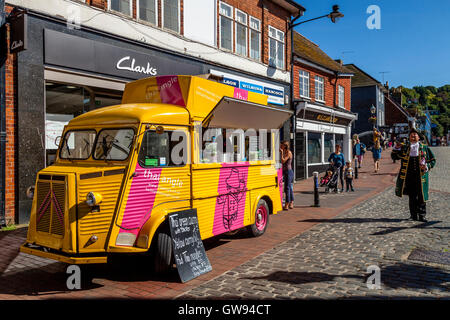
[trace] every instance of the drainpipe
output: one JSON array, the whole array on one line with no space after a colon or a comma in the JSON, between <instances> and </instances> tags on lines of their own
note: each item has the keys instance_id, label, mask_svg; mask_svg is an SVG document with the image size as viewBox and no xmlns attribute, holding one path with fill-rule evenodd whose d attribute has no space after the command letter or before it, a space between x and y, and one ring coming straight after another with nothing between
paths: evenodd
<instances>
[{"instance_id":1,"label":"drainpipe","mask_svg":"<svg viewBox=\"0 0 450 320\"><path fill-rule=\"evenodd\" d=\"M6 75L5 64L7 56L6 33L6 23L5 2L4 0L0 0L0 39L6 43L0 43L0 119L0 151L1 149L0 159L0 228L6 225L5 208L5 160L6 132L6 123L5 119L6 113L5 109L6 107Z\"/></svg>"}]
</instances>

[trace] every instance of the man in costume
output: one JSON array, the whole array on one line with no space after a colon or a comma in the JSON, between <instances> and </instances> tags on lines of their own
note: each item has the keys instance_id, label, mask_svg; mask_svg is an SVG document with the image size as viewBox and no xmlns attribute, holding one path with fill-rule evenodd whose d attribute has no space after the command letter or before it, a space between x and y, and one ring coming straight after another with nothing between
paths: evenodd
<instances>
[{"instance_id":1,"label":"man in costume","mask_svg":"<svg viewBox=\"0 0 450 320\"><path fill-rule=\"evenodd\" d=\"M393 159L401 159L401 167L397 178L395 192L397 196L402 197L404 194L409 196L409 206L411 219L417 221L427 222L426 217L426 202L428 199L428 184L429 186L428 176L429 170L434 167L436 161L431 150L427 145L420 142L419 132L413 128L409 134L409 143L402 146L400 150L393 150L392 155Z\"/></svg>"}]
</instances>

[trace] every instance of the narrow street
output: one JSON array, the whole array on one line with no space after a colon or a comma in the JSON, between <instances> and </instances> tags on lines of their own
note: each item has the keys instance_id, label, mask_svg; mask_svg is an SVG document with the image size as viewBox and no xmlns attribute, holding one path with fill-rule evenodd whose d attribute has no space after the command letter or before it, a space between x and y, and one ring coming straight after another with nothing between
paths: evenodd
<instances>
[{"instance_id":1,"label":"narrow street","mask_svg":"<svg viewBox=\"0 0 450 320\"><path fill-rule=\"evenodd\" d=\"M428 223L408 221L408 199L395 197L393 186L367 201L363 201L349 211L331 219L304 219L297 222L322 222L306 232L293 238L252 260L180 296L181 299L223 297L229 298L260 299L264 298L289 299L322 298L328 299L367 298L408 298L413 297L450 299L450 216L450 183L444 174L450 164L450 148L433 148L438 162L431 174L431 189L442 191L431 191L431 197L427 205ZM366 284L369 275L367 267L375 265L381 269L381 289L369 289Z\"/></svg>"},{"instance_id":2,"label":"narrow street","mask_svg":"<svg viewBox=\"0 0 450 320\"><path fill-rule=\"evenodd\" d=\"M220 298L241 299L284 299L324 298L331 299L393 297L418 297L449 298L450 265L448 249L450 222L448 215L450 199L450 193L436 190L448 190L449 182L441 178L450 158L450 148L434 148L438 161L431 177L431 199L428 205L429 223L406 221L408 217L407 198L400 199L393 195L393 183L399 164L392 164L386 150L379 175L372 174L371 160L367 160L355 185L356 191L352 193L328 194L321 193L321 208L312 208L312 179L296 183L296 205L295 209L272 216L267 233L260 238L251 238L245 232L206 240L205 245L213 271L184 284L180 282L176 270L163 278L149 273L148 261L138 257L123 257L108 265L91 265L83 268L83 282L81 290L69 290L66 285L68 265L18 252L18 248L26 238L26 228L0 233L0 299L120 298L125 299L143 298L186 299ZM367 268L373 264L381 269L381 290L369 289L366 285L366 280L369 275Z\"/></svg>"}]
</instances>

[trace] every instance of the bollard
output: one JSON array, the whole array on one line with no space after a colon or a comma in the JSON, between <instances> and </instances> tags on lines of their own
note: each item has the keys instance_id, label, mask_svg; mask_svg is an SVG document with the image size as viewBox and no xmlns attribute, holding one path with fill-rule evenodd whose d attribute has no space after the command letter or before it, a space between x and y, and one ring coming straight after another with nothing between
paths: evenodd
<instances>
[{"instance_id":1,"label":"bollard","mask_svg":"<svg viewBox=\"0 0 450 320\"><path fill-rule=\"evenodd\" d=\"M314 203L313 207L320 207L319 198L319 185L318 172L314 171L316 172L313 172L314 190Z\"/></svg>"},{"instance_id":2,"label":"bollard","mask_svg":"<svg viewBox=\"0 0 450 320\"><path fill-rule=\"evenodd\" d=\"M355 158L355 179L358 179L358 158Z\"/></svg>"}]
</instances>

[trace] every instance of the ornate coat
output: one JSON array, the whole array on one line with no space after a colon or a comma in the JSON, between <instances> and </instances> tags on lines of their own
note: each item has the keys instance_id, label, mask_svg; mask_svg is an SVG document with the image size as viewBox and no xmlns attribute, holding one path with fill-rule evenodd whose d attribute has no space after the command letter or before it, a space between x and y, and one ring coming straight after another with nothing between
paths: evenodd
<instances>
[{"instance_id":1,"label":"ornate coat","mask_svg":"<svg viewBox=\"0 0 450 320\"><path fill-rule=\"evenodd\" d=\"M405 185L406 178L408 170L408 166L410 158L410 143L402 146L401 150L392 150L392 158L397 160L401 160L401 165L400 170L398 174L396 183L395 194L400 197L406 194ZM421 170L421 178L420 184L422 188L422 192L423 200L426 201L428 200L428 187L429 183L428 174L430 169L434 167L436 160L430 148L426 145L422 143L419 143L419 163L422 163L424 157L428 171L425 172Z\"/></svg>"}]
</instances>

